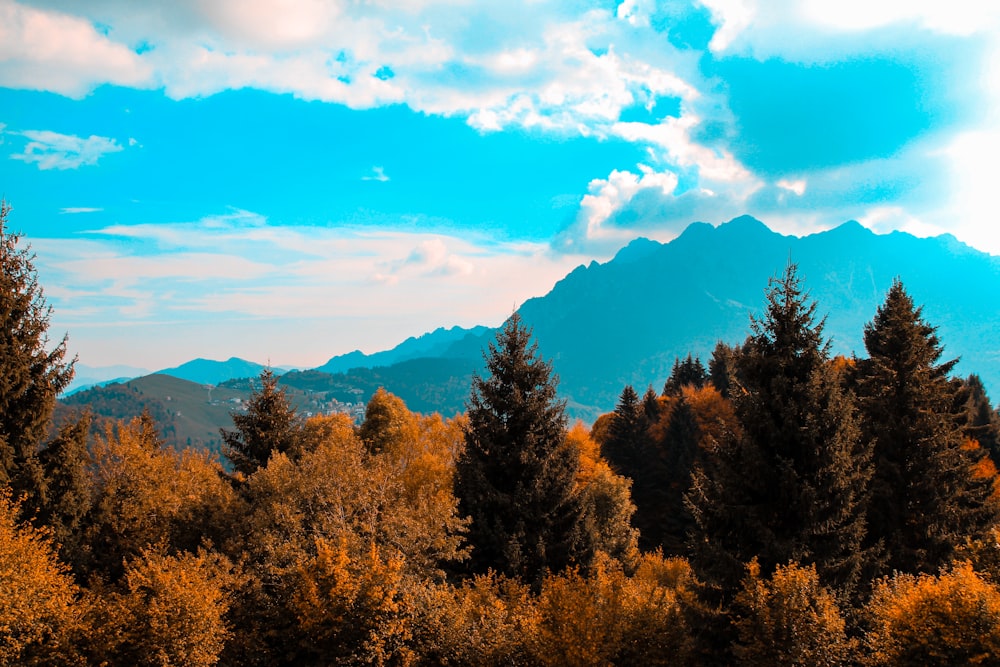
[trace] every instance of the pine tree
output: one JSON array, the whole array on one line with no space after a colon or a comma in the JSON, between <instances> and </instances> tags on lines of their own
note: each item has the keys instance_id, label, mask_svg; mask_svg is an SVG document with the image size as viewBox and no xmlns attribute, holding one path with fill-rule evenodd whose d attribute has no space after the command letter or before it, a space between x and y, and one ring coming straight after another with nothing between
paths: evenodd
<instances>
[{"instance_id":1,"label":"pine tree","mask_svg":"<svg viewBox=\"0 0 1000 667\"><path fill-rule=\"evenodd\" d=\"M763 319L751 318L751 334L738 358L741 389L733 399L744 433L721 444L694 475L688 501L697 526L692 546L695 563L706 577L731 593L743 575L744 565L756 556L764 573L792 561L815 565L822 584L849 589L857 579L862 565L861 542L865 533L864 501L871 472L868 449L860 438L852 398L842 389L839 368L829 361L828 344L822 339L823 321L816 322L816 306L803 291L794 264L790 264L782 277L771 280Z\"/></svg>"},{"instance_id":2,"label":"pine tree","mask_svg":"<svg viewBox=\"0 0 1000 667\"><path fill-rule=\"evenodd\" d=\"M575 530L580 511L575 485L580 455L566 443L565 403L556 399L556 381L550 364L537 356L537 343L531 341L531 334L515 312L502 329L486 354L487 377L474 376L468 407L468 423L465 434L466 447L456 464L456 491L462 515L472 517L468 538L473 548L470 567L476 572L495 571L520 577L537 587L546 573L559 571L573 562Z\"/></svg>"},{"instance_id":3,"label":"pine tree","mask_svg":"<svg viewBox=\"0 0 1000 667\"><path fill-rule=\"evenodd\" d=\"M662 506L661 518L657 527L657 546L661 546L665 555L686 555L689 535L695 528L693 517L685 499L691 485L691 476L697 461L701 460L699 443L702 435L692 407L683 393L676 400L661 446L664 463L662 467L663 477L658 484Z\"/></svg>"},{"instance_id":4,"label":"pine tree","mask_svg":"<svg viewBox=\"0 0 1000 667\"><path fill-rule=\"evenodd\" d=\"M700 388L708 381L709 375L699 357L688 354L683 361L676 357L670 376L666 382L662 393L667 396L674 396L679 395L682 388L689 385Z\"/></svg>"},{"instance_id":5,"label":"pine tree","mask_svg":"<svg viewBox=\"0 0 1000 667\"><path fill-rule=\"evenodd\" d=\"M63 561L78 566L82 561L80 548L85 519L93 504L93 479L89 468L91 461L88 445L92 416L85 412L81 417L62 426L57 436L40 451L39 458L46 482L43 492L39 497L37 520L48 527L59 548Z\"/></svg>"},{"instance_id":6,"label":"pine tree","mask_svg":"<svg viewBox=\"0 0 1000 667\"><path fill-rule=\"evenodd\" d=\"M38 494L44 482L42 469L37 457L38 450L47 431L57 396L72 380L74 360L64 361L66 353L66 337L50 350L47 333L52 312L44 297L33 262L34 257L29 247L22 247L22 236L7 229L7 218L11 207L0 199L0 486L9 482L16 491L26 493L32 498Z\"/></svg>"},{"instance_id":7,"label":"pine tree","mask_svg":"<svg viewBox=\"0 0 1000 667\"><path fill-rule=\"evenodd\" d=\"M219 430L224 444L224 452L236 471L248 475L266 465L273 452L296 453L299 440L300 426L295 409L290 405L284 389L278 389L278 377L268 368L260 374L261 388L248 400L245 413L233 413L232 417L236 431Z\"/></svg>"},{"instance_id":8,"label":"pine tree","mask_svg":"<svg viewBox=\"0 0 1000 667\"><path fill-rule=\"evenodd\" d=\"M866 325L863 339L870 358L857 362L857 384L866 432L874 439L875 471L869 515L872 541L881 540L884 545L887 571L934 573L949 560L955 547L996 523L996 508L989 501L990 481L974 478L972 471L976 454L963 448L965 437L963 430L964 416L956 396L958 389L947 377L957 360L939 362L943 349L933 327L928 325L899 280L894 282L872 322Z\"/></svg>"}]
</instances>

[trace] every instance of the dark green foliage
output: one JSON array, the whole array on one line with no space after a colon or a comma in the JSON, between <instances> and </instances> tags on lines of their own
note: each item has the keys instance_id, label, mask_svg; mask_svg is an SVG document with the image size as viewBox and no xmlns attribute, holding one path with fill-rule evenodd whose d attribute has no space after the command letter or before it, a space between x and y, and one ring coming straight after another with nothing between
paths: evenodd
<instances>
[{"instance_id":1,"label":"dark green foliage","mask_svg":"<svg viewBox=\"0 0 1000 667\"><path fill-rule=\"evenodd\" d=\"M88 444L92 415L85 413L74 421L66 424L61 428L57 436L42 449L39 455L46 482L44 492L39 498L38 521L51 529L53 538L60 547L60 554L65 562L77 566L81 562L80 545L85 519L93 504L93 480L89 470L90 459Z\"/></svg>"},{"instance_id":2,"label":"dark green foliage","mask_svg":"<svg viewBox=\"0 0 1000 667\"><path fill-rule=\"evenodd\" d=\"M709 580L731 594L742 578L744 565L757 555L763 573L773 572L776 566L793 561L814 564L823 584L850 588L858 577L862 563L861 544L864 534L864 501L870 474L869 449L861 444L853 401L842 389L840 374L828 358L828 345L822 338L823 321L816 322L815 303L808 301L793 263L780 278L771 279L764 318L751 320L752 333L738 358L739 392L732 400L745 433L722 443L695 473L688 499L697 527L691 549L696 567Z\"/></svg>"},{"instance_id":3,"label":"dark green foliage","mask_svg":"<svg viewBox=\"0 0 1000 667\"><path fill-rule=\"evenodd\" d=\"M266 465L273 452L292 453L296 451L300 426L295 410L290 404L284 390L277 387L278 377L268 368L260 375L261 389L255 392L247 403L245 412L232 414L236 431L220 430L226 456L232 463L235 470L244 474L249 474Z\"/></svg>"},{"instance_id":4,"label":"dark green foliage","mask_svg":"<svg viewBox=\"0 0 1000 667\"><path fill-rule=\"evenodd\" d=\"M37 459L37 451L46 434L57 396L73 378L73 361L65 362L66 337L50 350L47 333L51 314L38 281L30 248L21 247L21 236L8 230L6 220L11 207L0 199L0 485L11 483L15 491L36 495L43 483L41 466Z\"/></svg>"},{"instance_id":5,"label":"dark green foliage","mask_svg":"<svg viewBox=\"0 0 1000 667\"><path fill-rule=\"evenodd\" d=\"M709 375L699 357L688 354L683 361L676 357L670 376L664 386L663 394L667 396L674 396L679 395L682 388L689 385L700 389L709 379Z\"/></svg>"},{"instance_id":6,"label":"dark green foliage","mask_svg":"<svg viewBox=\"0 0 1000 667\"><path fill-rule=\"evenodd\" d=\"M875 444L875 473L869 517L871 542L881 541L885 549L885 571L935 573L951 556L955 547L967 537L977 536L997 521L996 509L989 501L990 481L973 478L972 467L983 453L964 449L963 417L956 394L959 388L946 377L958 360L939 362L943 350L933 327L927 324L900 281L896 280L872 322L865 326L864 339L869 358L858 362L856 382L866 431Z\"/></svg>"},{"instance_id":7,"label":"dark green foliage","mask_svg":"<svg viewBox=\"0 0 1000 667\"><path fill-rule=\"evenodd\" d=\"M1000 464L1000 414L993 407L980 377L973 373L963 382L962 389L963 406L966 413L965 434L979 443L982 448L986 450L995 464Z\"/></svg>"},{"instance_id":8,"label":"dark green foliage","mask_svg":"<svg viewBox=\"0 0 1000 667\"><path fill-rule=\"evenodd\" d=\"M725 399L731 398L731 390L736 383L737 361L742 349L738 346L731 346L719 341L713 351L709 364L709 380Z\"/></svg>"},{"instance_id":9,"label":"dark green foliage","mask_svg":"<svg viewBox=\"0 0 1000 667\"><path fill-rule=\"evenodd\" d=\"M662 505L660 511L661 518L658 527L658 544L666 555L685 556L688 550L687 545L691 533L695 528L694 520L685 498L691 486L691 476L696 463L701 461L700 446L701 432L692 408L684 397L680 395L674 405L664 437L664 441L659 447L665 460L663 466L663 479L658 480L661 486L660 499Z\"/></svg>"},{"instance_id":10,"label":"dark green foliage","mask_svg":"<svg viewBox=\"0 0 1000 667\"><path fill-rule=\"evenodd\" d=\"M489 346L486 379L475 375L468 406L468 423L465 434L466 448L457 462L455 487L462 515L472 517L468 538L473 549L470 564L474 572L496 571L520 577L537 586L548 571L557 572L573 562L575 525L579 512L579 501L574 490L579 461L579 453L566 445L565 403L556 400L556 382L550 364L537 356L537 346L515 312Z\"/></svg>"},{"instance_id":11,"label":"dark green foliage","mask_svg":"<svg viewBox=\"0 0 1000 667\"><path fill-rule=\"evenodd\" d=\"M632 517L632 523L639 532L639 546L644 550L654 550L661 542L662 511L665 489L662 483L665 475L664 463L650 436L649 428L659 417L659 405L654 392L648 391L641 401L632 387L628 384L622 392L615 410L611 415L607 437L601 446L601 453L615 472L632 480L631 496L637 508Z\"/></svg>"}]
</instances>

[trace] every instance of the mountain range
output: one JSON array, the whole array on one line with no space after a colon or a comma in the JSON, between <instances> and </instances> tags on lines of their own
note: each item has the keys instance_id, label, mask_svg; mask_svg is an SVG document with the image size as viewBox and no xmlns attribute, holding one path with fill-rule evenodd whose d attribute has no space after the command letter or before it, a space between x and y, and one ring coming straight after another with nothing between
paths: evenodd
<instances>
[{"instance_id":1,"label":"mountain range","mask_svg":"<svg viewBox=\"0 0 1000 667\"><path fill-rule=\"evenodd\" d=\"M750 316L761 312L769 279L781 273L789 262L795 263L824 323L834 353L864 356L863 329L876 312L894 278L899 278L938 333L948 358L959 356L958 374L979 373L992 397L1000 396L1000 259L969 247L949 235L922 239L903 232L878 235L853 221L831 230L802 237L779 234L752 217L744 216L718 226L695 222L668 244L637 238L606 262L579 266L546 294L526 301L518 312L533 330L542 356L551 360L571 415L589 420L613 408L624 384L661 389L676 358L692 352L707 361L716 342L740 343L749 332ZM463 410L472 373L482 370L484 352L495 331L484 326L467 329L454 327L411 338L391 350L366 356L358 351L336 357L314 370L286 372L281 382L300 390L366 398L381 385L403 398L412 409L452 414ZM199 384L216 384L234 377L235 369L263 369L259 364L232 359L226 362L199 361Z\"/></svg>"}]
</instances>

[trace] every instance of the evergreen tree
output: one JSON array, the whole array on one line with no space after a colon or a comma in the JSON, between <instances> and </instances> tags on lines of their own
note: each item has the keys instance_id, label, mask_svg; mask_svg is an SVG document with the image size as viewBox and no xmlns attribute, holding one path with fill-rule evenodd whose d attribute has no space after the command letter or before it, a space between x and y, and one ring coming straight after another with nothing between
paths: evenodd
<instances>
[{"instance_id":1,"label":"evergreen tree","mask_svg":"<svg viewBox=\"0 0 1000 667\"><path fill-rule=\"evenodd\" d=\"M28 247L21 247L22 236L7 229L7 218L11 207L0 199L0 485L10 483L17 492L27 493L34 504L44 482L42 469L37 457L38 450L47 431L57 396L72 380L74 360L66 362L66 337L50 349L47 333L52 312L44 297L33 263L34 256Z\"/></svg>"},{"instance_id":2,"label":"evergreen tree","mask_svg":"<svg viewBox=\"0 0 1000 667\"><path fill-rule=\"evenodd\" d=\"M674 396L679 395L682 388L689 385L700 388L708 381L709 375L699 357L688 354L683 361L676 357L670 376L665 384L663 391L664 396Z\"/></svg>"},{"instance_id":3,"label":"evergreen tree","mask_svg":"<svg viewBox=\"0 0 1000 667\"><path fill-rule=\"evenodd\" d=\"M231 414L236 431L220 429L225 455L232 463L235 470L247 475L266 465L274 451L296 455L299 442L300 426L296 412L289 402L284 389L278 389L278 377L268 368L260 374L261 389L255 392L247 402L245 412Z\"/></svg>"},{"instance_id":4,"label":"evergreen tree","mask_svg":"<svg viewBox=\"0 0 1000 667\"><path fill-rule=\"evenodd\" d=\"M627 385L623 390L610 420L607 439L602 444L601 451L602 455L617 473L633 479L644 464L645 445L647 424L644 412L644 405L631 385Z\"/></svg>"},{"instance_id":5,"label":"evergreen tree","mask_svg":"<svg viewBox=\"0 0 1000 667\"><path fill-rule=\"evenodd\" d=\"M689 535L695 528L693 517L685 499L691 485L691 478L696 462L701 462L700 447L701 431L690 403L682 393L677 399L671 414L661 447L665 461L663 467L663 479L659 480L660 495L662 504L661 515L657 529L657 546L661 546L665 555L672 556L686 555Z\"/></svg>"},{"instance_id":6,"label":"evergreen tree","mask_svg":"<svg viewBox=\"0 0 1000 667\"><path fill-rule=\"evenodd\" d=\"M488 377L474 376L468 407L468 422L465 433L466 448L456 463L456 491L462 515L472 517L468 538L473 549L470 566L476 572L494 571L520 577L537 587L547 572L557 572L571 563L577 547L573 542L580 510L575 486L580 454L566 444L565 403L556 399L556 383L550 364L537 356L537 343L531 341L531 334L515 312L491 343L485 359Z\"/></svg>"},{"instance_id":7,"label":"evergreen tree","mask_svg":"<svg viewBox=\"0 0 1000 667\"><path fill-rule=\"evenodd\" d=\"M88 443L92 417L88 412L76 420L68 422L60 428L58 435L41 450L39 457L46 481L44 492L39 497L37 517L40 523L49 527L52 535L59 547L63 561L78 566L82 563L81 542L85 519L93 504L93 480L89 467L91 460Z\"/></svg>"},{"instance_id":8,"label":"evergreen tree","mask_svg":"<svg viewBox=\"0 0 1000 667\"><path fill-rule=\"evenodd\" d=\"M864 341L870 358L857 362L857 387L866 431L874 440L875 470L869 514L871 539L883 541L887 571L936 573L966 538L976 536L997 521L996 510L989 500L990 481L973 477L972 468L976 461L974 451L964 449L963 415L956 396L958 389L947 377L957 360L939 362L943 349L933 327L928 325L899 280L894 282L872 322L865 326Z\"/></svg>"},{"instance_id":9,"label":"evergreen tree","mask_svg":"<svg viewBox=\"0 0 1000 667\"><path fill-rule=\"evenodd\" d=\"M822 584L850 588L858 577L862 563L861 544L865 531L864 503L870 475L870 454L860 437L852 398L843 390L838 366L829 362L828 345L822 338L823 321L816 322L816 306L803 291L794 264L790 264L782 277L771 280L763 319L751 318L751 334L738 358L741 390L733 399L744 433L721 444L695 474L688 500L696 526L692 547L695 563L706 577L731 594L741 579L745 564L756 556L764 573L791 561L815 565Z\"/></svg>"},{"instance_id":10,"label":"evergreen tree","mask_svg":"<svg viewBox=\"0 0 1000 667\"><path fill-rule=\"evenodd\" d=\"M713 351L709 364L708 378L710 383L715 387L724 398L731 398L733 389L737 383L737 361L741 353L740 346L730 346L719 340Z\"/></svg>"},{"instance_id":11,"label":"evergreen tree","mask_svg":"<svg viewBox=\"0 0 1000 667\"><path fill-rule=\"evenodd\" d=\"M980 377L976 374L971 374L962 384L962 394L966 415L965 432L967 436L977 441L988 453L995 464L1000 464L1000 414L993 407Z\"/></svg>"}]
</instances>

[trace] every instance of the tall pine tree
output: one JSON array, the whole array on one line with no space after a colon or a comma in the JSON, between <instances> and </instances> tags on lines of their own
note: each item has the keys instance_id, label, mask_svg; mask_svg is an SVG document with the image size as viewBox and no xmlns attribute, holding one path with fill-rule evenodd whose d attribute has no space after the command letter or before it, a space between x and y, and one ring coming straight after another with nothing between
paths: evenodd
<instances>
[{"instance_id":1,"label":"tall pine tree","mask_svg":"<svg viewBox=\"0 0 1000 667\"><path fill-rule=\"evenodd\" d=\"M519 577L537 586L546 573L561 570L573 561L580 508L575 486L580 454L566 443L565 403L556 399L556 381L550 364L537 355L537 343L531 341L531 334L515 312L490 344L486 357L487 377L474 376L468 407L468 422L465 434L466 447L456 464L456 489L461 514L472 518L468 536L472 549L471 567L475 572L495 571Z\"/></svg>"},{"instance_id":2,"label":"tall pine tree","mask_svg":"<svg viewBox=\"0 0 1000 667\"><path fill-rule=\"evenodd\" d=\"M869 449L861 442L853 399L843 390L838 367L829 361L828 344L822 337L823 321L816 322L816 304L804 293L794 264L789 265L783 275L770 281L763 319L751 318L751 334L737 359L741 387L732 399L744 433L721 444L695 473L688 500L696 525L692 547L693 560L704 576L730 594L743 576L745 564L756 557L764 573L791 561L815 565L822 583L849 589L857 581L862 563L861 544L865 534L864 504L871 474Z\"/></svg>"},{"instance_id":3,"label":"tall pine tree","mask_svg":"<svg viewBox=\"0 0 1000 667\"><path fill-rule=\"evenodd\" d=\"M963 449L965 416L956 395L961 387L947 378L958 359L940 362L943 350L934 328L927 323L900 281L896 279L871 323L864 328L864 342L870 358L857 362L857 387L866 431L874 440L875 470L869 514L871 542L881 541L885 551L885 571L936 573L966 538L978 535L997 521L996 509L989 500L990 481L973 477L974 457L984 455L984 451Z\"/></svg>"},{"instance_id":4,"label":"tall pine tree","mask_svg":"<svg viewBox=\"0 0 1000 667\"><path fill-rule=\"evenodd\" d=\"M297 414L289 402L284 389L278 389L278 377L269 369L265 369L260 376L262 386L259 391L255 391L247 403L245 412L231 414L236 431L220 429L225 455L232 463L235 470L247 475L266 465L274 452L297 454L301 429Z\"/></svg>"},{"instance_id":5,"label":"tall pine tree","mask_svg":"<svg viewBox=\"0 0 1000 667\"><path fill-rule=\"evenodd\" d=\"M11 207L0 199L0 486L9 482L16 491L27 493L34 503L44 480L44 473L38 459L38 450L47 431L57 396L72 380L74 360L66 362L66 337L52 348L47 335L52 309L47 303L37 277L30 248L23 246L21 235L9 231L7 218Z\"/></svg>"}]
</instances>

